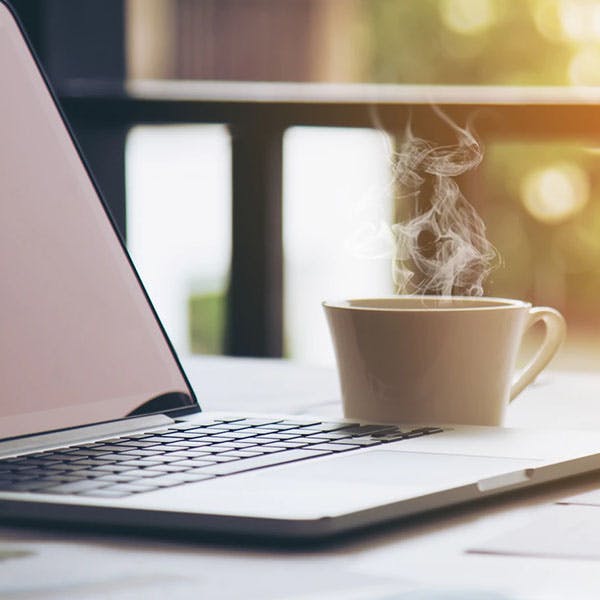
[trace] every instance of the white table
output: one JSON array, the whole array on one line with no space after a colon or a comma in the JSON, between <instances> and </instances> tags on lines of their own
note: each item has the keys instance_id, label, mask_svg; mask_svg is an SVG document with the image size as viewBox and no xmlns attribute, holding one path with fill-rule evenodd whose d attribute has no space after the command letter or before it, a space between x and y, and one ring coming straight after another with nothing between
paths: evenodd
<instances>
[{"instance_id":1,"label":"white table","mask_svg":"<svg viewBox=\"0 0 600 600\"><path fill-rule=\"evenodd\" d=\"M266 549L161 540L120 535L95 535L72 532L0 528L0 597L24 599L107 598L186 598L303 599L370 598L377 600L429 598L485 599L526 598L600 598L600 565L598 561L475 554L466 551L486 544L488 540L531 522L557 509L552 502L579 491L593 489L596 484L588 479L529 494L458 509L396 525L327 548L298 550ZM303 367L282 361L243 359L195 358L183 361L204 409L319 413L331 416L340 414L336 376L332 369ZM508 426L600 428L600 374L548 372L509 408ZM594 518L600 525L600 507L591 509Z\"/></svg>"}]
</instances>

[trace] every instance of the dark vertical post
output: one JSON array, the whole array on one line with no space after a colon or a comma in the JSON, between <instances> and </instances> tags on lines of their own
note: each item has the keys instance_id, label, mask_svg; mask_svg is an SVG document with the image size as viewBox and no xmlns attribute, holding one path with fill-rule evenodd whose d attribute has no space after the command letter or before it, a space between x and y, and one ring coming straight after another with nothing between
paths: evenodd
<instances>
[{"instance_id":1,"label":"dark vertical post","mask_svg":"<svg viewBox=\"0 0 600 600\"><path fill-rule=\"evenodd\" d=\"M282 220L282 129L275 127L268 129L255 121L232 126L233 192L233 239L231 277L228 300L226 350L227 354L241 356L281 357L283 350L283 263Z\"/></svg>"}]
</instances>

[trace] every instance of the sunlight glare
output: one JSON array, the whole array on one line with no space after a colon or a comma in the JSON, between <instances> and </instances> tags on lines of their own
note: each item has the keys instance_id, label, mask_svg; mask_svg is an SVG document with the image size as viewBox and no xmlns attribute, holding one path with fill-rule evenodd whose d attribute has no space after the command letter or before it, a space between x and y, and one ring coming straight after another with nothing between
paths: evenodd
<instances>
[{"instance_id":1,"label":"sunlight glare","mask_svg":"<svg viewBox=\"0 0 600 600\"><path fill-rule=\"evenodd\" d=\"M493 25L497 17L495 6L493 0L444 0L440 5L441 18L446 26L453 31L462 34L477 34L483 32Z\"/></svg>"},{"instance_id":2,"label":"sunlight glare","mask_svg":"<svg viewBox=\"0 0 600 600\"><path fill-rule=\"evenodd\" d=\"M582 49L575 53L569 64L568 70L569 80L573 85L590 86L600 85L600 48L594 46L590 46Z\"/></svg>"},{"instance_id":3,"label":"sunlight glare","mask_svg":"<svg viewBox=\"0 0 600 600\"><path fill-rule=\"evenodd\" d=\"M573 163L561 162L529 173L523 181L521 192L523 204L530 215L539 221L546 224L557 224L565 221L577 214L584 208L589 199L589 180L585 171Z\"/></svg>"},{"instance_id":4,"label":"sunlight glare","mask_svg":"<svg viewBox=\"0 0 600 600\"><path fill-rule=\"evenodd\" d=\"M595 0L562 0L559 5L559 18L564 35L567 39L578 42L596 42L600 41L600 4Z\"/></svg>"}]
</instances>

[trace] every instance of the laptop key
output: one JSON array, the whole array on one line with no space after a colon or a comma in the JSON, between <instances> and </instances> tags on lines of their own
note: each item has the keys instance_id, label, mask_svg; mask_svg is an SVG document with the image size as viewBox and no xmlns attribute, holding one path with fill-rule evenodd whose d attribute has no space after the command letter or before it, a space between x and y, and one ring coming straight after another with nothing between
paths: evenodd
<instances>
[{"instance_id":1,"label":"laptop key","mask_svg":"<svg viewBox=\"0 0 600 600\"><path fill-rule=\"evenodd\" d=\"M105 471L98 471L91 469L86 470L70 471L70 475L74 477L85 478L98 478L107 474Z\"/></svg>"},{"instance_id":2,"label":"laptop key","mask_svg":"<svg viewBox=\"0 0 600 600\"><path fill-rule=\"evenodd\" d=\"M107 491L133 493L140 493L152 491L159 489L159 487L155 485L149 485L134 483L118 483L97 491ZM89 493L85 495L95 496L97 494L94 492L89 492Z\"/></svg>"},{"instance_id":3,"label":"laptop key","mask_svg":"<svg viewBox=\"0 0 600 600\"><path fill-rule=\"evenodd\" d=\"M261 446L261 450L265 448L299 448L309 446L310 442L305 441L300 438L298 441L294 440L289 440L275 441L271 443Z\"/></svg>"},{"instance_id":4,"label":"laptop key","mask_svg":"<svg viewBox=\"0 0 600 600\"><path fill-rule=\"evenodd\" d=\"M382 436L373 437L383 443L387 443L391 442L400 441L408 438L408 432L403 433L399 433ZM424 434L419 433L417 437Z\"/></svg>"},{"instance_id":5,"label":"laptop key","mask_svg":"<svg viewBox=\"0 0 600 600\"><path fill-rule=\"evenodd\" d=\"M275 419L263 418L265 419L257 418L245 418L235 422L246 425L249 427L261 427L284 422L283 419Z\"/></svg>"},{"instance_id":6,"label":"laptop key","mask_svg":"<svg viewBox=\"0 0 600 600\"><path fill-rule=\"evenodd\" d=\"M235 460L239 460L239 457L226 456L223 454L213 454L215 455L211 455L210 460L214 463L219 463L235 461Z\"/></svg>"},{"instance_id":7,"label":"laptop key","mask_svg":"<svg viewBox=\"0 0 600 600\"><path fill-rule=\"evenodd\" d=\"M48 487L48 483L38 480L39 481L21 482L17 482L13 483L6 487L6 491L21 492L30 492L44 490L42 489Z\"/></svg>"},{"instance_id":8,"label":"laptop key","mask_svg":"<svg viewBox=\"0 0 600 600\"><path fill-rule=\"evenodd\" d=\"M300 437L299 434L292 434L276 432L271 432L273 433L266 434L260 437L264 439L277 440L287 440L296 438Z\"/></svg>"},{"instance_id":9,"label":"laptop key","mask_svg":"<svg viewBox=\"0 0 600 600\"><path fill-rule=\"evenodd\" d=\"M224 453L219 456L238 458L250 458L263 455L261 452L239 451L233 451Z\"/></svg>"},{"instance_id":10,"label":"laptop key","mask_svg":"<svg viewBox=\"0 0 600 600\"><path fill-rule=\"evenodd\" d=\"M238 445L233 442L231 443L223 443L212 445L209 449L211 454L223 452L227 452L238 449Z\"/></svg>"},{"instance_id":11,"label":"laptop key","mask_svg":"<svg viewBox=\"0 0 600 600\"><path fill-rule=\"evenodd\" d=\"M273 445L269 444L264 444L256 447L257 451L259 450L261 454L274 453L283 451L287 448L279 444L273 443Z\"/></svg>"},{"instance_id":12,"label":"laptop key","mask_svg":"<svg viewBox=\"0 0 600 600\"><path fill-rule=\"evenodd\" d=\"M163 454L156 458L161 462L157 463L157 461L153 459L150 460L154 460L154 464L167 464L173 462L180 460L181 460L181 457L175 456L173 454L169 453L170 454ZM144 464L150 464L145 462L144 462ZM132 461L128 461L128 463L130 462ZM124 463L119 463L122 464Z\"/></svg>"},{"instance_id":13,"label":"laptop key","mask_svg":"<svg viewBox=\"0 0 600 600\"><path fill-rule=\"evenodd\" d=\"M324 422L319 424L306 426L306 432L327 432L341 430L345 428L352 427L353 425L352 423L342 422Z\"/></svg>"},{"instance_id":14,"label":"laptop key","mask_svg":"<svg viewBox=\"0 0 600 600\"><path fill-rule=\"evenodd\" d=\"M92 449L88 449L77 451L80 455L90 456L106 454L113 452L118 452L127 451L133 447L120 444L108 444L100 443Z\"/></svg>"},{"instance_id":15,"label":"laptop key","mask_svg":"<svg viewBox=\"0 0 600 600\"><path fill-rule=\"evenodd\" d=\"M425 431L421 430L415 430L405 433L403 436L404 439L408 439L423 436L428 434Z\"/></svg>"},{"instance_id":16,"label":"laptop key","mask_svg":"<svg viewBox=\"0 0 600 600\"><path fill-rule=\"evenodd\" d=\"M211 427L203 427L197 429L202 429L206 431L218 430L225 431L236 431L244 429L247 429L251 427L246 424L240 423L220 423L209 426Z\"/></svg>"},{"instance_id":17,"label":"laptop key","mask_svg":"<svg viewBox=\"0 0 600 600\"><path fill-rule=\"evenodd\" d=\"M212 444L210 442L201 442L189 440L178 442L164 446L163 449L165 451L169 451L174 448L179 447L185 449L200 448L204 448Z\"/></svg>"},{"instance_id":18,"label":"laptop key","mask_svg":"<svg viewBox=\"0 0 600 600\"><path fill-rule=\"evenodd\" d=\"M335 443L345 445L352 445L356 446L365 447L377 445L381 445L382 442L378 439L375 439L367 437L352 437L354 438L335 439Z\"/></svg>"},{"instance_id":19,"label":"laptop key","mask_svg":"<svg viewBox=\"0 0 600 600\"><path fill-rule=\"evenodd\" d=\"M214 465L216 461L208 460L182 460L174 464L177 466L186 467L187 469L201 467L210 466Z\"/></svg>"},{"instance_id":20,"label":"laptop key","mask_svg":"<svg viewBox=\"0 0 600 600\"><path fill-rule=\"evenodd\" d=\"M137 481L139 477L129 475L126 473L122 473L120 474L112 474L100 476L97 480L100 482L106 482L108 486L108 484L115 483L128 483Z\"/></svg>"},{"instance_id":21,"label":"laptop key","mask_svg":"<svg viewBox=\"0 0 600 600\"><path fill-rule=\"evenodd\" d=\"M162 487L167 487L209 479L215 476L201 472L195 472L193 473L176 473L164 475L163 476L152 479L152 484Z\"/></svg>"},{"instance_id":22,"label":"laptop key","mask_svg":"<svg viewBox=\"0 0 600 600\"><path fill-rule=\"evenodd\" d=\"M152 444L159 444L164 443L175 442L179 440L180 438L169 435L162 436L152 436L143 440L149 443L149 447Z\"/></svg>"},{"instance_id":23,"label":"laptop key","mask_svg":"<svg viewBox=\"0 0 600 600\"><path fill-rule=\"evenodd\" d=\"M108 462L114 462L132 460L130 459L136 458L135 455L131 455L127 453L107 453L93 458L95 460L99 463L103 461ZM90 459L77 460L78 463L81 464L87 461L92 461L92 458L88 458Z\"/></svg>"},{"instance_id":24,"label":"laptop key","mask_svg":"<svg viewBox=\"0 0 600 600\"><path fill-rule=\"evenodd\" d=\"M54 471L58 470L66 472L69 471L79 471L85 469L85 465L82 466L81 462L76 462L72 463L65 463L57 464L47 468L48 471ZM86 465L89 466L91 465Z\"/></svg>"},{"instance_id":25,"label":"laptop key","mask_svg":"<svg viewBox=\"0 0 600 600\"><path fill-rule=\"evenodd\" d=\"M188 432L186 432L178 433L173 436L174 437L178 439L195 439L201 437L192 431Z\"/></svg>"},{"instance_id":26,"label":"laptop key","mask_svg":"<svg viewBox=\"0 0 600 600\"><path fill-rule=\"evenodd\" d=\"M283 432L289 430L296 429L298 425L282 422L284 423L280 423L269 425L265 425L264 428L269 430L273 432Z\"/></svg>"},{"instance_id":27,"label":"laptop key","mask_svg":"<svg viewBox=\"0 0 600 600\"><path fill-rule=\"evenodd\" d=\"M169 473L174 472L172 473L187 471L189 467L182 466L178 466L176 462L172 464L164 465L158 465L152 468L152 472L160 472L160 474ZM148 470L142 470L145 472Z\"/></svg>"},{"instance_id":28,"label":"laptop key","mask_svg":"<svg viewBox=\"0 0 600 600\"><path fill-rule=\"evenodd\" d=\"M157 450L147 450L141 449L137 450L133 450L127 453L136 456L150 457L155 456L159 456L163 454L165 452L161 449Z\"/></svg>"},{"instance_id":29,"label":"laptop key","mask_svg":"<svg viewBox=\"0 0 600 600\"><path fill-rule=\"evenodd\" d=\"M35 464L30 465L26 463L22 464L17 467L13 468L13 471L21 473L33 473L37 472L40 468L40 466Z\"/></svg>"},{"instance_id":30,"label":"laptop key","mask_svg":"<svg viewBox=\"0 0 600 600\"><path fill-rule=\"evenodd\" d=\"M218 475L227 475L250 470L316 457L331 454L327 451L302 450L292 450L251 458L243 459L229 463L215 465L210 467L202 468L200 472Z\"/></svg>"},{"instance_id":31,"label":"laptop key","mask_svg":"<svg viewBox=\"0 0 600 600\"><path fill-rule=\"evenodd\" d=\"M355 436L362 436L368 434L372 435L379 434L384 434L388 433L393 434L399 430L396 426L384 425L353 425L349 429L345 430Z\"/></svg>"},{"instance_id":32,"label":"laptop key","mask_svg":"<svg viewBox=\"0 0 600 600\"><path fill-rule=\"evenodd\" d=\"M326 443L333 440L337 442L337 438L330 438L326 432L321 434L311 435L298 438L297 441L303 441L307 443L314 444Z\"/></svg>"},{"instance_id":33,"label":"laptop key","mask_svg":"<svg viewBox=\"0 0 600 600\"><path fill-rule=\"evenodd\" d=\"M54 474L50 476L44 477L39 481L45 482L46 487L49 487L60 484L67 483L82 481L83 480L81 477L68 474Z\"/></svg>"},{"instance_id":34,"label":"laptop key","mask_svg":"<svg viewBox=\"0 0 600 600\"><path fill-rule=\"evenodd\" d=\"M177 451L179 452L170 453L170 456L175 457L180 457L181 459L185 459L189 458L191 459L211 456L211 453L206 451L197 451L199 452L191 451Z\"/></svg>"},{"instance_id":35,"label":"laptop key","mask_svg":"<svg viewBox=\"0 0 600 600\"><path fill-rule=\"evenodd\" d=\"M329 432L320 432L306 437L313 437L331 441L341 439L347 439L357 435L346 429L342 430Z\"/></svg>"},{"instance_id":36,"label":"laptop key","mask_svg":"<svg viewBox=\"0 0 600 600\"><path fill-rule=\"evenodd\" d=\"M124 466L139 467L152 467L150 466L161 464L159 460L149 459L129 460L129 459L122 463Z\"/></svg>"},{"instance_id":37,"label":"laptop key","mask_svg":"<svg viewBox=\"0 0 600 600\"><path fill-rule=\"evenodd\" d=\"M252 437L255 435L251 431L243 430L239 432L235 431L230 432L226 431L219 433L219 437L228 439L237 440L242 440L246 438Z\"/></svg>"},{"instance_id":38,"label":"laptop key","mask_svg":"<svg viewBox=\"0 0 600 600\"><path fill-rule=\"evenodd\" d=\"M335 452L339 452L348 451L354 449L360 448L360 445L341 444L331 443L323 443L309 446L308 449L313 450L319 450Z\"/></svg>"},{"instance_id":39,"label":"laptop key","mask_svg":"<svg viewBox=\"0 0 600 600\"><path fill-rule=\"evenodd\" d=\"M133 440L131 441L124 441L119 445L126 447L145 448L143 447L153 446L152 442L137 440Z\"/></svg>"},{"instance_id":40,"label":"laptop key","mask_svg":"<svg viewBox=\"0 0 600 600\"><path fill-rule=\"evenodd\" d=\"M39 475L36 475L36 473L29 471L24 471L22 472L14 472L10 474L10 479L14 481L35 481L39 479Z\"/></svg>"},{"instance_id":41,"label":"laptop key","mask_svg":"<svg viewBox=\"0 0 600 600\"><path fill-rule=\"evenodd\" d=\"M94 490L87 492L82 492L76 495L82 496L102 498L120 498L125 497L131 494L133 492L115 490L107 488L103 488L101 489Z\"/></svg>"},{"instance_id":42,"label":"laptop key","mask_svg":"<svg viewBox=\"0 0 600 600\"><path fill-rule=\"evenodd\" d=\"M101 473L110 472L116 473L130 471L134 469L134 467L126 466L121 465L123 464L104 464L93 467L93 471Z\"/></svg>"},{"instance_id":43,"label":"laptop key","mask_svg":"<svg viewBox=\"0 0 600 600\"><path fill-rule=\"evenodd\" d=\"M264 438L260 437L248 438L243 441L237 441L231 440L212 447L227 447L227 446L238 449L242 449L247 448L253 450L258 448L256 447L269 442L275 441L275 438L271 439Z\"/></svg>"},{"instance_id":44,"label":"laptop key","mask_svg":"<svg viewBox=\"0 0 600 600\"><path fill-rule=\"evenodd\" d=\"M417 429L411 431L420 431L426 434L430 434L443 432L444 430L443 428L437 427L425 427Z\"/></svg>"},{"instance_id":45,"label":"laptop key","mask_svg":"<svg viewBox=\"0 0 600 600\"><path fill-rule=\"evenodd\" d=\"M44 492L50 494L77 494L81 492L86 492L103 487L106 487L107 483L96 480L89 480L81 480L74 482L62 484L45 489Z\"/></svg>"},{"instance_id":46,"label":"laptop key","mask_svg":"<svg viewBox=\"0 0 600 600\"><path fill-rule=\"evenodd\" d=\"M151 467L143 469L137 469L123 473L112 474L115 475L119 475L128 476L135 479L145 479L154 477L159 476L164 474L164 472L158 469L164 465L156 465Z\"/></svg>"}]
</instances>

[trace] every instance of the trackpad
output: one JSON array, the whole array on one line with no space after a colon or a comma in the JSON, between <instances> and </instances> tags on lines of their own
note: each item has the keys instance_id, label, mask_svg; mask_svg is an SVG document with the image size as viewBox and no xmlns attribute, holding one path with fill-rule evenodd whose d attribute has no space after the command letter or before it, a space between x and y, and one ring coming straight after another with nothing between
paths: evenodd
<instances>
[{"instance_id":1,"label":"trackpad","mask_svg":"<svg viewBox=\"0 0 600 600\"><path fill-rule=\"evenodd\" d=\"M366 453L342 456L331 460L313 462L309 461L298 466L287 474L296 480L300 479L317 483L334 482L358 485L404 488L437 489L441 487L452 487L477 481L480 479L533 466L537 461L530 459L517 459L497 457L405 452L379 450ZM285 475L285 471L280 471L280 475Z\"/></svg>"},{"instance_id":2,"label":"trackpad","mask_svg":"<svg viewBox=\"0 0 600 600\"><path fill-rule=\"evenodd\" d=\"M211 489L210 501L205 500L202 509L207 512L214 511L220 514L246 515L265 518L312 519L337 516L399 502L424 495L475 483L482 479L509 472L520 471L536 464L535 460L480 456L409 452L390 450L372 450L367 452L304 461L271 469L261 469L238 477L225 477L207 485Z\"/></svg>"}]
</instances>

